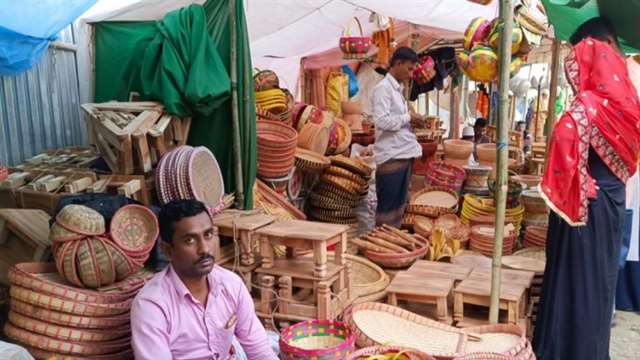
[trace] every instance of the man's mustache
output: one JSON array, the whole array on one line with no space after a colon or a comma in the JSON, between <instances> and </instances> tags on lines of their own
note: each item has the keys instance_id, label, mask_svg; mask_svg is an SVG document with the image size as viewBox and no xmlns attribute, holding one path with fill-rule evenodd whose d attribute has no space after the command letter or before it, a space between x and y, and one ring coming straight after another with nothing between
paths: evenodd
<instances>
[{"instance_id":1,"label":"man's mustache","mask_svg":"<svg viewBox=\"0 0 640 360\"><path fill-rule=\"evenodd\" d=\"M193 263L196 264L197 264L204 261L209 260L214 260L213 256L209 254L204 254L206 255L201 256L198 260Z\"/></svg>"}]
</instances>

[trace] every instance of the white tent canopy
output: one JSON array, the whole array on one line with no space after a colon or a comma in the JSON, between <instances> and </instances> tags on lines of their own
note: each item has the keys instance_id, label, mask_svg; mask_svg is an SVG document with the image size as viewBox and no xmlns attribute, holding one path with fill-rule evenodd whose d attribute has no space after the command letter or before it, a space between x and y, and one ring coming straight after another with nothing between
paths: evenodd
<instances>
[{"instance_id":1,"label":"white tent canopy","mask_svg":"<svg viewBox=\"0 0 640 360\"><path fill-rule=\"evenodd\" d=\"M481 16L490 19L498 16L498 2L494 1L491 5L483 6L464 0L237 0L243 1L250 39L253 64L259 68L270 68L277 72L285 85L292 89L296 87L301 58L325 52L336 47L345 26L352 17L356 16L362 22L364 35L370 35L374 27L368 21L370 14L374 12L402 21L426 27L432 37L448 38L461 36L466 27L473 18ZM203 3L205 0L123 0L130 5L114 10L106 7L104 11L91 11L80 20L86 23L106 21L139 21L160 19L168 12L193 3ZM93 46L89 42L90 36L86 36L82 45ZM83 71L88 71L91 66L83 66Z\"/></svg>"}]
</instances>

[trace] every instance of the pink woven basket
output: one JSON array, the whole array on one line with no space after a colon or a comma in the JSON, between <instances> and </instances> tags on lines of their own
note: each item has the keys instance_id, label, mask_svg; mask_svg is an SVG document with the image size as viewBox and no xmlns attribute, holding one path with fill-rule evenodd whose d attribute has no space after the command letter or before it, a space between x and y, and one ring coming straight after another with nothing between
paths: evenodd
<instances>
[{"instance_id":1,"label":"pink woven basket","mask_svg":"<svg viewBox=\"0 0 640 360\"><path fill-rule=\"evenodd\" d=\"M280 337L279 343L282 356L281 359L290 360L333 360L346 359L348 355L355 349L355 336L350 328L347 324L340 322L328 320L312 320L295 324L282 330Z\"/></svg>"}]
</instances>

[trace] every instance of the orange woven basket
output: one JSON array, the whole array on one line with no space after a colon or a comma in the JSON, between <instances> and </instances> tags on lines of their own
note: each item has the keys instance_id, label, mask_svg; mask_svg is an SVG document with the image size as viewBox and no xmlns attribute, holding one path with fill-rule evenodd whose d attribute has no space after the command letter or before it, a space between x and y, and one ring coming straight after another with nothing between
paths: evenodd
<instances>
[{"instance_id":1,"label":"orange woven basket","mask_svg":"<svg viewBox=\"0 0 640 360\"><path fill-rule=\"evenodd\" d=\"M132 204L122 207L117 211L112 219L110 227L110 233L111 237L120 248L127 253L139 254L140 253L148 253L154 245L159 233L159 227L157 219L154 213L144 206Z\"/></svg>"}]
</instances>

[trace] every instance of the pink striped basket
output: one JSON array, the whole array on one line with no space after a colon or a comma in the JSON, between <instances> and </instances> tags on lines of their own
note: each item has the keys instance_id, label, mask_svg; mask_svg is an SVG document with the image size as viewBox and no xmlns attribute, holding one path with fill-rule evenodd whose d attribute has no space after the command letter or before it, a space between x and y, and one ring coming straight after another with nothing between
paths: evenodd
<instances>
[{"instance_id":1,"label":"pink striped basket","mask_svg":"<svg viewBox=\"0 0 640 360\"><path fill-rule=\"evenodd\" d=\"M351 329L347 324L340 322L328 320L310 320L293 325L282 330L279 341L282 359L287 360L331 360L346 359L349 354L355 350L355 335Z\"/></svg>"}]
</instances>

